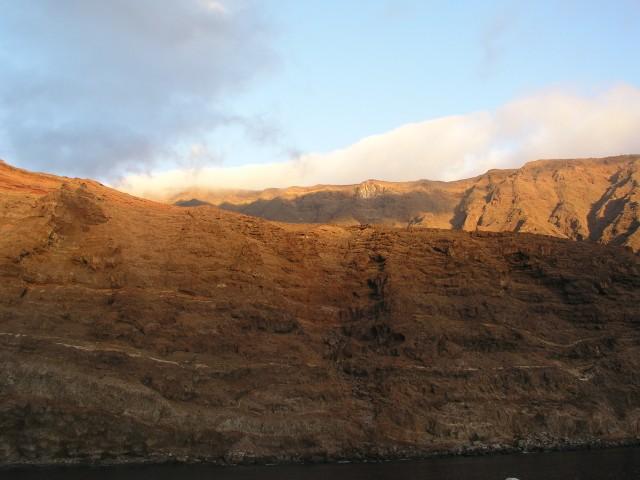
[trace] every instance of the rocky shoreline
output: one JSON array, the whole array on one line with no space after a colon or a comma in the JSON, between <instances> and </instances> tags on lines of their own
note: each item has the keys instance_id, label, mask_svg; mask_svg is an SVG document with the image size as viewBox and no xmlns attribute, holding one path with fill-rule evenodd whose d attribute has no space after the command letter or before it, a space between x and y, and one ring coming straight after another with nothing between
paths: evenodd
<instances>
[{"instance_id":1,"label":"rocky shoreline","mask_svg":"<svg viewBox=\"0 0 640 480\"><path fill-rule=\"evenodd\" d=\"M427 452L406 451L399 449L393 452L371 454L371 453L326 456L319 454L302 457L289 456L285 457L271 456L259 458L248 455L239 459L195 457L166 454L156 455L146 458L125 457L104 459L93 459L81 458L39 462L28 461L4 464L0 464L0 471L6 471L30 468L43 469L65 467L89 467L104 468L127 465L133 466L177 464L191 465L200 464L225 467L246 466L272 466L279 465L369 463L379 463L413 461L460 456L483 456L597 450L640 447L640 439L635 439L612 441L595 440L587 441L576 441L566 440L560 443L539 443L527 441L521 442L516 445L491 444L475 445L466 445L452 450Z\"/></svg>"}]
</instances>

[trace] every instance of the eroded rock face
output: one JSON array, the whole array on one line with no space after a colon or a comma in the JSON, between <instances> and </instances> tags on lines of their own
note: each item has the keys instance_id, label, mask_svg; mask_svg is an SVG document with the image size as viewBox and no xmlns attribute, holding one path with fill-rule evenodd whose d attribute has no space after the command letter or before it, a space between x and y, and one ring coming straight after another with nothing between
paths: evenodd
<instances>
[{"instance_id":1,"label":"eroded rock face","mask_svg":"<svg viewBox=\"0 0 640 480\"><path fill-rule=\"evenodd\" d=\"M385 186L381 183L373 180L368 180L357 185L355 189L354 194L356 198L368 200L382 195L386 192Z\"/></svg>"},{"instance_id":2,"label":"eroded rock face","mask_svg":"<svg viewBox=\"0 0 640 480\"><path fill-rule=\"evenodd\" d=\"M413 182L386 182L370 180L355 186L319 186L307 188L272 189L261 192L198 192L201 197L226 209L278 221L313 223L331 223L344 225L371 224L416 228L420 227L537 233L576 240L585 240L629 246L636 251L640 250L640 199L639 182L640 156L629 155L599 159L557 160L533 161L516 170L492 170L476 178L452 182L417 181Z\"/></svg>"},{"instance_id":3,"label":"eroded rock face","mask_svg":"<svg viewBox=\"0 0 640 480\"><path fill-rule=\"evenodd\" d=\"M406 456L463 449L530 448L584 443L633 441L640 439L640 260L628 249L526 234L277 224L208 207L180 208L140 200L90 182L35 175L0 165L0 462L113 461L178 458L230 462Z\"/></svg>"}]
</instances>

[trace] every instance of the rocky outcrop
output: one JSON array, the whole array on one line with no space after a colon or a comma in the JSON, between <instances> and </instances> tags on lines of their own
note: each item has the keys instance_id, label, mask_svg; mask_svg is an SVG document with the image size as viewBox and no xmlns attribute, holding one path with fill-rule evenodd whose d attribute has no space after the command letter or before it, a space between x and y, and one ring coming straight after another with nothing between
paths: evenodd
<instances>
[{"instance_id":1,"label":"rocky outcrop","mask_svg":"<svg viewBox=\"0 0 640 480\"><path fill-rule=\"evenodd\" d=\"M140 200L87 181L41 176L0 165L0 463L101 462L180 459L225 462L324 460L347 458L392 458L441 452L544 448L568 445L632 442L640 439L640 258L626 248L522 233L469 232L361 226L277 224L209 207L182 208Z\"/></svg>"},{"instance_id":2,"label":"rocky outcrop","mask_svg":"<svg viewBox=\"0 0 640 480\"><path fill-rule=\"evenodd\" d=\"M369 180L356 185L354 194L356 198L363 199L371 199L384 194L386 190L385 186L382 184L373 180Z\"/></svg>"},{"instance_id":3,"label":"rocky outcrop","mask_svg":"<svg viewBox=\"0 0 640 480\"><path fill-rule=\"evenodd\" d=\"M632 155L599 159L532 161L518 170L493 170L476 178L454 182L421 181L400 183L369 180L355 186L319 186L306 189L301 188L247 192L242 196L220 192L198 192L203 197L223 208L272 220L307 223L332 223L345 225L374 224L402 227L450 228L468 230L527 232L551 235L556 237L628 245L637 252L640 248L638 181L640 157Z\"/></svg>"}]
</instances>

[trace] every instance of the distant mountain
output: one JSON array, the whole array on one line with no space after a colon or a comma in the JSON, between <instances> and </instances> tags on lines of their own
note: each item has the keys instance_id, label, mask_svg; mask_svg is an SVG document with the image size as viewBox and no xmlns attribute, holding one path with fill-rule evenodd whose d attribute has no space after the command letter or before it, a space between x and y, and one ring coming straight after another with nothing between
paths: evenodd
<instances>
[{"instance_id":1,"label":"distant mountain","mask_svg":"<svg viewBox=\"0 0 640 480\"><path fill-rule=\"evenodd\" d=\"M417 228L422 227L468 230L529 232L573 239L629 246L636 251L640 250L640 155L629 155L597 159L555 160L533 161L516 170L493 170L474 178L451 182L426 181L392 182L369 180L359 184L342 186L322 185L305 188L299 187L251 192L198 191L196 197L226 209L271 220L299 223L330 223L344 225L379 224ZM181 192L179 196L186 199L189 192Z\"/></svg>"},{"instance_id":2,"label":"distant mountain","mask_svg":"<svg viewBox=\"0 0 640 480\"><path fill-rule=\"evenodd\" d=\"M174 203L175 206L184 207L195 207L200 206L211 205L211 203L194 198L190 199L192 200L179 200L175 202Z\"/></svg>"},{"instance_id":3,"label":"distant mountain","mask_svg":"<svg viewBox=\"0 0 640 480\"><path fill-rule=\"evenodd\" d=\"M505 451L637 443L640 425L640 257L625 248L522 233L471 232L376 226L301 225L271 222L212 207L182 208L133 197L91 181L31 173L0 164L0 464L94 462L205 461L233 463L387 459L442 453ZM594 162L537 163L516 172L493 172L467 182L399 184L368 182L337 198L358 206L357 215L392 215L405 208L408 217L420 212L401 205L427 205L423 222L450 221L461 229L465 223L523 230L535 221L549 228L544 232L610 232L611 238L629 230L635 161L614 160ZM602 187L611 193L584 217L576 211L593 202ZM564 203L550 223L546 213L561 197ZM334 198L329 187L310 198Z\"/></svg>"}]
</instances>

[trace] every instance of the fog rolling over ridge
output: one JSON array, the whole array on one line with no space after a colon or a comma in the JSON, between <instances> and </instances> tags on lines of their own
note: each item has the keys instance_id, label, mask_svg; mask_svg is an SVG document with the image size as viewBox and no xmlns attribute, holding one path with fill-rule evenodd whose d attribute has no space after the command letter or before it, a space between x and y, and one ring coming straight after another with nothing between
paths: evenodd
<instances>
[{"instance_id":1,"label":"fog rolling over ridge","mask_svg":"<svg viewBox=\"0 0 640 480\"><path fill-rule=\"evenodd\" d=\"M368 178L389 181L410 181L420 179L448 181L474 177L492 169L519 168L529 159L603 157L640 152L640 137L636 134L640 120L640 89L630 85L619 85L587 95L561 89L551 89L516 98L494 109L432 118L422 121L400 125L390 130L364 137L333 150L317 152L293 152L273 162L258 157L247 163L225 162L205 162L125 175L114 183L118 188L138 196L155 199L166 198L188 188L213 189L246 189L259 190L276 187L347 184L357 183ZM202 153L196 144L188 157Z\"/></svg>"},{"instance_id":2,"label":"fog rolling over ridge","mask_svg":"<svg viewBox=\"0 0 640 480\"><path fill-rule=\"evenodd\" d=\"M599 159L545 160L529 162L522 168L511 170L492 170L475 178L449 182L439 182L424 180L412 182L390 182L371 180L356 185L300 187L259 191L232 191L197 189L182 191L166 199L171 203L194 198L234 211L278 221L302 223L331 223L343 225L373 224L417 228L423 227L468 230L525 232L628 246L636 251L640 249L640 155L629 155Z\"/></svg>"}]
</instances>

